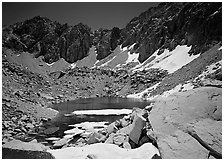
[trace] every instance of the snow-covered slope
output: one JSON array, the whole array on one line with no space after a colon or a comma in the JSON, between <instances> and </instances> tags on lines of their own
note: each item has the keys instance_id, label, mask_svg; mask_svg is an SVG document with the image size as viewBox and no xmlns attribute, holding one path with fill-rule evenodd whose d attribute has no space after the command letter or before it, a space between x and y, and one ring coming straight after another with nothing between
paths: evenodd
<instances>
[{"instance_id":1,"label":"snow-covered slope","mask_svg":"<svg viewBox=\"0 0 224 161\"><path fill-rule=\"evenodd\" d=\"M154 68L158 68L166 70L170 73L172 73L179 69L193 60L199 56L201 54L195 55L191 55L191 56L187 53L190 51L191 47L185 46L187 45L179 46L179 45L172 51L165 49L163 53L159 55L158 54L158 50L146 60L142 63L140 63L138 59L139 57L139 53L131 52L135 44L135 43L127 47L121 48L121 46L119 46L109 55L105 58L101 60L97 60L96 58L97 54L94 47L91 48L87 57L72 64L71 65L72 68L76 66L81 67L85 66L91 68L96 68L117 69L125 68L125 66L132 64L132 66L131 71L135 72L136 71L149 70L147 69Z\"/></svg>"},{"instance_id":2,"label":"snow-covered slope","mask_svg":"<svg viewBox=\"0 0 224 161\"><path fill-rule=\"evenodd\" d=\"M159 96L167 97L174 93L179 92L185 92L192 89L196 88L199 86L216 86L220 88L222 84L221 78L220 74L222 66L222 60L220 60L221 51L222 47L216 45L206 52L200 55L188 56L187 53L189 51L188 47L184 46L178 46L173 52L164 51L164 53L160 55L157 55L158 51L157 51L150 57L146 61L139 65L138 65L132 69L133 71L144 70L157 67L168 70L169 73L174 73L169 75L169 81L162 81L140 92L127 95L128 98L139 98L143 99L152 100ZM168 90L166 90L162 93L154 95L152 94L155 89L162 84L164 88L168 83L172 83L176 86L174 86ZM190 72L191 70L194 71L194 75ZM181 79L183 81L177 81Z\"/></svg>"},{"instance_id":3,"label":"snow-covered slope","mask_svg":"<svg viewBox=\"0 0 224 161\"><path fill-rule=\"evenodd\" d=\"M95 50L95 47L92 47L89 52L87 57L83 58L83 59L78 61L75 63L71 64L71 68L78 67L82 67L97 68L101 68L112 69L116 68L121 67L130 63L135 63L136 65L139 64L138 58L139 54L140 53L131 53L130 51L133 47L136 44L132 44L130 47L121 48L121 46L119 46L109 55L105 58L101 60L96 60L97 54Z\"/></svg>"},{"instance_id":4,"label":"snow-covered slope","mask_svg":"<svg viewBox=\"0 0 224 161\"><path fill-rule=\"evenodd\" d=\"M172 73L179 69L193 60L199 56L199 54L190 56L188 53L190 51L191 47L187 47L186 45L180 46L179 45L172 51L170 51L166 49L164 51L162 54L158 55L158 50L145 61L141 64L133 68L133 71L136 71L141 70L139 71L146 70L152 68L160 68L166 70L170 73Z\"/></svg>"}]
</instances>

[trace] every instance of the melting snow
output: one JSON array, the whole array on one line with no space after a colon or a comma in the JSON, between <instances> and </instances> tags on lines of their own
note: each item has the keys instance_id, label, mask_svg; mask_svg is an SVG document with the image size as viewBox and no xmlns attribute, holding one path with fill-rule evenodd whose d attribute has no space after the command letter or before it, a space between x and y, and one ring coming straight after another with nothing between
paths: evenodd
<instances>
[{"instance_id":1,"label":"melting snow","mask_svg":"<svg viewBox=\"0 0 224 161\"><path fill-rule=\"evenodd\" d=\"M201 74L196 78L195 79L195 80L199 78L201 79L205 79L203 78L208 75L213 73L222 67L222 60L219 61L210 65L206 67L205 71L201 72L203 73Z\"/></svg>"},{"instance_id":2,"label":"melting snow","mask_svg":"<svg viewBox=\"0 0 224 161\"><path fill-rule=\"evenodd\" d=\"M76 63L72 63L71 65L71 69L75 68L76 67Z\"/></svg>"},{"instance_id":3,"label":"melting snow","mask_svg":"<svg viewBox=\"0 0 224 161\"><path fill-rule=\"evenodd\" d=\"M106 109L102 110L86 110L74 111L73 113L77 115L120 115L125 114L129 114L133 111L130 109Z\"/></svg>"},{"instance_id":4,"label":"melting snow","mask_svg":"<svg viewBox=\"0 0 224 161\"><path fill-rule=\"evenodd\" d=\"M133 49L136 43L132 44L128 49L130 50Z\"/></svg>"},{"instance_id":5,"label":"melting snow","mask_svg":"<svg viewBox=\"0 0 224 161\"><path fill-rule=\"evenodd\" d=\"M80 134L84 132L84 130L81 130L77 128L75 128L68 130L64 131L65 134L75 134L76 135Z\"/></svg>"},{"instance_id":6,"label":"melting snow","mask_svg":"<svg viewBox=\"0 0 224 161\"><path fill-rule=\"evenodd\" d=\"M182 46L180 46L178 45L173 51L169 52L169 50L165 49L163 53L157 56L158 50L145 61L145 62L138 66L134 68L133 67L134 71L139 70L154 68L160 68L166 70L170 73L172 73L179 69L185 65L189 63L193 60L199 56L199 55L200 54L196 55L189 56L188 52L190 51L191 47L187 47L186 45ZM154 56L155 58L150 62L148 63L146 62L153 58Z\"/></svg>"},{"instance_id":7,"label":"melting snow","mask_svg":"<svg viewBox=\"0 0 224 161\"><path fill-rule=\"evenodd\" d=\"M209 16L213 16L218 13L219 13L219 11L215 11L214 13Z\"/></svg>"},{"instance_id":8,"label":"melting snow","mask_svg":"<svg viewBox=\"0 0 224 161\"><path fill-rule=\"evenodd\" d=\"M116 54L113 58L104 63L105 64L100 65L100 67L106 66L109 62L113 61L117 55Z\"/></svg>"},{"instance_id":9,"label":"melting snow","mask_svg":"<svg viewBox=\"0 0 224 161\"><path fill-rule=\"evenodd\" d=\"M128 58L125 63L126 64L127 64L131 62L140 62L138 61L139 53L132 53L131 55L129 51L128 54Z\"/></svg>"},{"instance_id":10,"label":"melting snow","mask_svg":"<svg viewBox=\"0 0 224 161\"><path fill-rule=\"evenodd\" d=\"M148 64L148 61L154 57L156 57L154 58L158 57L157 52L158 54L159 49L157 50L147 59L141 64L138 65L131 69L134 71L141 71L146 67L148 67L150 62Z\"/></svg>"},{"instance_id":11,"label":"melting snow","mask_svg":"<svg viewBox=\"0 0 224 161\"><path fill-rule=\"evenodd\" d=\"M56 159L87 159L91 158L88 156L95 156L96 159L145 159L152 158L155 154L160 155L158 149L151 143L146 143L139 147L135 149L125 149L118 146L114 144L99 143L95 143L95 144L88 145L81 147L68 147L60 149L48 150L46 151L52 154Z\"/></svg>"},{"instance_id":12,"label":"melting snow","mask_svg":"<svg viewBox=\"0 0 224 161\"><path fill-rule=\"evenodd\" d=\"M97 128L101 127L99 128L104 128L108 126L109 125L104 125L109 123L104 121L102 122L83 122L78 124L70 125L68 126L80 128L84 130L87 130Z\"/></svg>"},{"instance_id":13,"label":"melting snow","mask_svg":"<svg viewBox=\"0 0 224 161\"><path fill-rule=\"evenodd\" d=\"M120 49L123 51L124 51L128 49L128 47L125 47Z\"/></svg>"},{"instance_id":14,"label":"melting snow","mask_svg":"<svg viewBox=\"0 0 224 161\"><path fill-rule=\"evenodd\" d=\"M178 92L183 92L193 89L194 85L190 83L186 83L188 84L180 84L178 85L172 89L168 91L166 91L160 96L165 97L171 96L170 95L175 93Z\"/></svg>"},{"instance_id":15,"label":"melting snow","mask_svg":"<svg viewBox=\"0 0 224 161\"><path fill-rule=\"evenodd\" d=\"M91 66L91 69L96 67L96 65L99 61L98 59L94 64L92 68Z\"/></svg>"},{"instance_id":16,"label":"melting snow","mask_svg":"<svg viewBox=\"0 0 224 161\"><path fill-rule=\"evenodd\" d=\"M182 46L180 46L178 45L175 50L172 51L167 53L167 57L163 59L158 63L155 64L151 67L149 68L160 68L166 70L168 70L169 73L172 73L179 69L193 60L199 56L199 55L200 54L196 55L189 56L188 52L190 51L191 47L187 47L186 45Z\"/></svg>"},{"instance_id":17,"label":"melting snow","mask_svg":"<svg viewBox=\"0 0 224 161\"><path fill-rule=\"evenodd\" d=\"M55 62L54 62L50 64L46 63L48 66L52 66Z\"/></svg>"}]
</instances>

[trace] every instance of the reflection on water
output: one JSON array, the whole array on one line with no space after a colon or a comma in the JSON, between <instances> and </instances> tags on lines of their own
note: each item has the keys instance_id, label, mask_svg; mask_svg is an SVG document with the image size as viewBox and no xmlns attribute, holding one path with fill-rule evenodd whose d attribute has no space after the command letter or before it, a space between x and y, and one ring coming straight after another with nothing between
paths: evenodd
<instances>
[{"instance_id":1,"label":"reflection on water","mask_svg":"<svg viewBox=\"0 0 224 161\"><path fill-rule=\"evenodd\" d=\"M113 122L123 117L126 114L118 115L114 114L106 115L72 115L71 113L78 110L92 110L113 109L131 109L134 107L144 108L146 106L150 104L150 102L149 101L145 101L138 99L121 98L109 97L105 97L101 98L91 98L79 99L75 100L52 105L50 108L52 108L58 111L60 111L59 112L55 118L54 118L49 122L47 122L48 126L55 126L60 127L60 130L54 135L59 137L63 136L64 131L73 128L68 126L69 125L75 124L83 122L98 122L105 121L109 123Z\"/></svg>"},{"instance_id":2,"label":"reflection on water","mask_svg":"<svg viewBox=\"0 0 224 161\"><path fill-rule=\"evenodd\" d=\"M50 107L62 113L70 113L76 110L91 110L110 109L131 109L134 107L144 108L146 106L150 104L150 103L151 102L138 99L125 98L113 97L104 97L100 98L92 98L78 99L73 101L69 101L53 105Z\"/></svg>"}]
</instances>

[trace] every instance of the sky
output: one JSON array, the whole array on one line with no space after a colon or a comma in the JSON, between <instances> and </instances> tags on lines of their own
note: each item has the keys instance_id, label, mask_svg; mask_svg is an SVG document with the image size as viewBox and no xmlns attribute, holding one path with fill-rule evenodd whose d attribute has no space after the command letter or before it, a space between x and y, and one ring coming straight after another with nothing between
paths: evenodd
<instances>
[{"instance_id":1,"label":"sky","mask_svg":"<svg viewBox=\"0 0 224 161\"><path fill-rule=\"evenodd\" d=\"M139 16L139 14L147 10L151 7L157 6L159 2L2 2L2 25L8 25L23 21L32 18L36 16L41 16L46 17L54 21L58 21L60 23L68 23L68 25L75 25L81 22L89 26L93 30L101 28L113 29L111 28L115 27L124 28L128 22L133 18Z\"/></svg>"}]
</instances>

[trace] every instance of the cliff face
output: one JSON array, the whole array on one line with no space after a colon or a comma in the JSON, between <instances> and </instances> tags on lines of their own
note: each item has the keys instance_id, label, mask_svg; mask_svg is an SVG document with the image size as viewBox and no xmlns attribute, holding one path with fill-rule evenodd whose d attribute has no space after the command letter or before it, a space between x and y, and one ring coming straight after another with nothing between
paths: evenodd
<instances>
[{"instance_id":1,"label":"cliff face","mask_svg":"<svg viewBox=\"0 0 224 161\"><path fill-rule=\"evenodd\" d=\"M123 47L131 45L136 42L134 49L140 53L139 60L141 63L145 60L150 56L158 49L160 49L159 53L162 53L165 48L172 50L178 45L192 45L190 53L195 54L202 53L210 48L215 43L221 41L222 29L222 3L161 3L156 7L150 8L145 12L144 12L138 17L133 18L122 31L121 33L123 41L122 45Z\"/></svg>"},{"instance_id":2,"label":"cliff face","mask_svg":"<svg viewBox=\"0 0 224 161\"><path fill-rule=\"evenodd\" d=\"M103 59L109 55L110 55L112 51L116 48L119 43L120 45L120 34L121 30L119 28L115 27L114 28L110 30L104 29L100 29L94 32L94 40L93 44L96 46L97 58L99 60Z\"/></svg>"},{"instance_id":3,"label":"cliff face","mask_svg":"<svg viewBox=\"0 0 224 161\"><path fill-rule=\"evenodd\" d=\"M221 41L222 29L222 3L201 3L160 3L157 7L153 7L142 13L137 17L133 18L122 30L116 27L110 30L106 29L100 29L92 33L89 27L80 23L80 24L74 26L62 25L58 23L42 17L35 17L32 19L3 28L3 47L7 47L16 50L21 51L36 52L37 57L43 54L45 62L50 63L57 61L60 57L64 58L67 62L72 63L87 56L89 49L93 44L96 48L97 54L97 59L99 60L103 59L112 53L112 52L118 45L122 44L122 47L130 46L135 43L135 45L131 52L136 52L140 53L138 59L141 63L142 62L152 55L158 48L160 54L166 49L173 50L178 45L185 45L192 46L190 54L195 54L202 53L215 44Z\"/></svg>"},{"instance_id":4,"label":"cliff face","mask_svg":"<svg viewBox=\"0 0 224 161\"><path fill-rule=\"evenodd\" d=\"M44 62L51 63L57 61L60 57L64 58L67 62L72 63L87 56L88 51L92 44L91 36L89 27L80 23L80 24L71 27L66 24L62 25L56 22L54 22L46 18L38 16L26 21L12 25L4 29L3 30L3 46L6 47L11 48L15 50L22 51L27 51L31 53L36 52L36 57L43 55L44 57Z\"/></svg>"}]
</instances>

